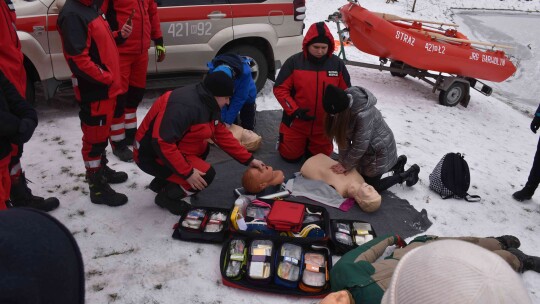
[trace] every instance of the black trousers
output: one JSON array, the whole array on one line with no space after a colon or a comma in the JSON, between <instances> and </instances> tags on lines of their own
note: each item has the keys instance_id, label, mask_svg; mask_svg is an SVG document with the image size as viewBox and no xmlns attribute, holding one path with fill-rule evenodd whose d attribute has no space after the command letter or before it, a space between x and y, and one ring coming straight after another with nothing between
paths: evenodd
<instances>
[{"instance_id":1,"label":"black trousers","mask_svg":"<svg viewBox=\"0 0 540 304\"><path fill-rule=\"evenodd\" d=\"M535 155L534 161L528 179L528 183L532 184L533 186L537 186L540 182L540 137L537 145L537 149Z\"/></svg>"}]
</instances>

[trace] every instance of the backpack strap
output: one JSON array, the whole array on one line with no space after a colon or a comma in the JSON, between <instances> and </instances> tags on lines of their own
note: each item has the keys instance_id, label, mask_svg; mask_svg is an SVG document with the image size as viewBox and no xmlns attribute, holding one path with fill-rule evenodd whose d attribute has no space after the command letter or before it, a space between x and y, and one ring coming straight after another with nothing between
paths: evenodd
<instances>
[{"instance_id":1,"label":"backpack strap","mask_svg":"<svg viewBox=\"0 0 540 304\"><path fill-rule=\"evenodd\" d=\"M482 198L478 195L471 195L467 193L465 197L463 198L468 202L479 202L481 199Z\"/></svg>"}]
</instances>

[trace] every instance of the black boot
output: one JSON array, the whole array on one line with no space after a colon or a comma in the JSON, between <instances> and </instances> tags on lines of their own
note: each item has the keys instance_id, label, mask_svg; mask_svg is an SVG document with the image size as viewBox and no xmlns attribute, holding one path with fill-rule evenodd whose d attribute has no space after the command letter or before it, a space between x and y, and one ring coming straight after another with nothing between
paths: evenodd
<instances>
[{"instance_id":1,"label":"black boot","mask_svg":"<svg viewBox=\"0 0 540 304\"><path fill-rule=\"evenodd\" d=\"M116 184L125 182L128 178L128 174L122 171L116 171L113 169L107 166L108 162L109 162L104 153L102 156L101 162L101 166L103 171L103 176L108 184Z\"/></svg>"},{"instance_id":2,"label":"black boot","mask_svg":"<svg viewBox=\"0 0 540 304\"><path fill-rule=\"evenodd\" d=\"M413 164L408 170L400 174L400 176L402 180L401 183L406 182L406 186L410 187L414 185L418 182L419 178L418 173L419 175L420 169L420 168L417 164Z\"/></svg>"},{"instance_id":3,"label":"black boot","mask_svg":"<svg viewBox=\"0 0 540 304\"><path fill-rule=\"evenodd\" d=\"M136 131L138 130L135 128L131 128L133 129L125 129L125 137L124 141L126 145L131 146L132 146L135 139Z\"/></svg>"},{"instance_id":4,"label":"black boot","mask_svg":"<svg viewBox=\"0 0 540 304\"><path fill-rule=\"evenodd\" d=\"M540 257L527 255L518 249L514 248L510 248L507 250L519 259L520 263L520 267L519 272L522 272L530 270L540 273Z\"/></svg>"},{"instance_id":5,"label":"black boot","mask_svg":"<svg viewBox=\"0 0 540 304\"><path fill-rule=\"evenodd\" d=\"M133 153L128 147L125 143L125 139L119 142L115 142L112 146L113 154L118 157L121 161L128 162L132 162L133 160Z\"/></svg>"},{"instance_id":6,"label":"black boot","mask_svg":"<svg viewBox=\"0 0 540 304\"><path fill-rule=\"evenodd\" d=\"M55 197L45 198L33 195L27 184L27 180L23 171L16 179L12 179L12 183L11 187L9 207L28 207L40 210L47 212L51 211L55 209L59 206L59 200Z\"/></svg>"},{"instance_id":7,"label":"black boot","mask_svg":"<svg viewBox=\"0 0 540 304\"><path fill-rule=\"evenodd\" d=\"M103 175L103 170L101 169L97 172L87 172L86 177L89 185L91 202L95 204L103 204L114 207L123 205L127 203L128 199L126 195L118 193L111 188L108 184Z\"/></svg>"},{"instance_id":8,"label":"black boot","mask_svg":"<svg viewBox=\"0 0 540 304\"><path fill-rule=\"evenodd\" d=\"M187 196L185 192L178 184L170 183L162 189L155 197L155 203L159 206L168 209L172 213L176 215L180 215L189 209L189 204L181 199Z\"/></svg>"},{"instance_id":9,"label":"black boot","mask_svg":"<svg viewBox=\"0 0 540 304\"><path fill-rule=\"evenodd\" d=\"M390 170L393 171L393 175L400 174L404 172L404 167L407 161L407 157L404 155L400 155L397 160L396 165L395 163L394 167Z\"/></svg>"},{"instance_id":10,"label":"black boot","mask_svg":"<svg viewBox=\"0 0 540 304\"><path fill-rule=\"evenodd\" d=\"M153 192L158 193L163 190L164 187L171 183L166 180L158 177L155 177L151 182L149 185L149 190L150 188Z\"/></svg>"},{"instance_id":11,"label":"black boot","mask_svg":"<svg viewBox=\"0 0 540 304\"><path fill-rule=\"evenodd\" d=\"M521 202L521 201L530 200L534 194L535 191L538 186L538 184L534 184L529 182L527 182L523 189L518 191L513 194L513 198Z\"/></svg>"},{"instance_id":12,"label":"black boot","mask_svg":"<svg viewBox=\"0 0 540 304\"><path fill-rule=\"evenodd\" d=\"M516 248L516 249L520 247L520 241L517 237L510 235L502 235L504 236L495 237L493 237L499 241L501 245L503 250L506 250L510 248Z\"/></svg>"}]
</instances>

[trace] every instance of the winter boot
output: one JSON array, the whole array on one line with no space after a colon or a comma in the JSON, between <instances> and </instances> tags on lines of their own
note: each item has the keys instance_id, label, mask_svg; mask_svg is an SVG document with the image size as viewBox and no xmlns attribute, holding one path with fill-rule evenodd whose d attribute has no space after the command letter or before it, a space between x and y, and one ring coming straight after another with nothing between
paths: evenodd
<instances>
[{"instance_id":1,"label":"winter boot","mask_svg":"<svg viewBox=\"0 0 540 304\"><path fill-rule=\"evenodd\" d=\"M133 160L133 153L128 147L125 143L125 140L124 140L120 142L115 142L112 146L113 154L118 157L121 161L128 162L132 162Z\"/></svg>"},{"instance_id":2,"label":"winter boot","mask_svg":"<svg viewBox=\"0 0 540 304\"><path fill-rule=\"evenodd\" d=\"M400 173L400 176L402 180L402 182L405 182L408 187L410 187L414 185L418 182L419 178L418 173L419 175L420 169L420 168L417 164L413 164L407 171Z\"/></svg>"},{"instance_id":3,"label":"winter boot","mask_svg":"<svg viewBox=\"0 0 540 304\"><path fill-rule=\"evenodd\" d=\"M514 193L513 198L521 202L526 200L530 200L534 194L535 191L538 186L538 184L534 184L529 182L527 182L523 189Z\"/></svg>"},{"instance_id":4,"label":"winter boot","mask_svg":"<svg viewBox=\"0 0 540 304\"><path fill-rule=\"evenodd\" d=\"M516 248L516 249L520 247L520 241L517 237L510 235L502 235L504 236L495 237L493 237L499 241L501 245L503 250L507 250L510 248Z\"/></svg>"},{"instance_id":5,"label":"winter boot","mask_svg":"<svg viewBox=\"0 0 540 304\"><path fill-rule=\"evenodd\" d=\"M392 169L394 175L400 174L404 172L404 167L407 161L407 157L404 155L400 155L398 158L396 163Z\"/></svg>"},{"instance_id":6,"label":"winter boot","mask_svg":"<svg viewBox=\"0 0 540 304\"><path fill-rule=\"evenodd\" d=\"M9 207L28 207L36 209L47 212L51 211L55 209L59 206L59 200L55 197L45 198L33 195L27 184L27 180L23 171L18 177L12 179L12 182L10 196Z\"/></svg>"},{"instance_id":7,"label":"winter boot","mask_svg":"<svg viewBox=\"0 0 540 304\"><path fill-rule=\"evenodd\" d=\"M172 213L176 215L180 215L188 209L190 205L182 199L186 197L185 191L177 184L170 183L162 189L155 197L155 203L159 206L163 208L167 209Z\"/></svg>"},{"instance_id":8,"label":"winter boot","mask_svg":"<svg viewBox=\"0 0 540 304\"><path fill-rule=\"evenodd\" d=\"M518 249L514 248L510 248L507 250L519 259L521 265L519 271L519 272L523 272L525 271L532 270L540 273L540 257L527 255Z\"/></svg>"},{"instance_id":9,"label":"winter boot","mask_svg":"<svg viewBox=\"0 0 540 304\"><path fill-rule=\"evenodd\" d=\"M103 178L104 176L106 182L110 184L116 184L125 182L128 178L128 174L122 171L117 171L107 166L108 162L109 162L105 154L103 154L101 160L101 167L103 171Z\"/></svg>"},{"instance_id":10,"label":"winter boot","mask_svg":"<svg viewBox=\"0 0 540 304\"><path fill-rule=\"evenodd\" d=\"M151 182L149 185L149 189L156 193L158 193L166 186L170 183L166 180L158 177L155 177Z\"/></svg>"},{"instance_id":11,"label":"winter boot","mask_svg":"<svg viewBox=\"0 0 540 304\"><path fill-rule=\"evenodd\" d=\"M135 137L137 129L136 128L133 128L129 129L125 129L125 136L124 143L128 146L132 146L135 139Z\"/></svg>"},{"instance_id":12,"label":"winter boot","mask_svg":"<svg viewBox=\"0 0 540 304\"><path fill-rule=\"evenodd\" d=\"M100 171L94 172L86 172L86 178L89 185L91 202L95 204L104 204L113 207L120 206L126 204L128 200L127 196L123 194L115 192L108 184L105 178L103 173L103 169L98 170Z\"/></svg>"}]
</instances>

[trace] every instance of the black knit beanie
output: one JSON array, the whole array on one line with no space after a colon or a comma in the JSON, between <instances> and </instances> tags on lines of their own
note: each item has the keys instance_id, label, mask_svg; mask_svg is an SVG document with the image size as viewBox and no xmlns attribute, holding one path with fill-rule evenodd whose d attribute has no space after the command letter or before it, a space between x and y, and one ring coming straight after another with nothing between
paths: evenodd
<instances>
[{"instance_id":1,"label":"black knit beanie","mask_svg":"<svg viewBox=\"0 0 540 304\"><path fill-rule=\"evenodd\" d=\"M208 74L204 80L204 86L216 97L229 97L233 95L234 89L234 82L231 77L228 76L224 71L218 71L213 73Z\"/></svg>"},{"instance_id":2,"label":"black knit beanie","mask_svg":"<svg viewBox=\"0 0 540 304\"><path fill-rule=\"evenodd\" d=\"M341 112L345 110L349 107L349 98L346 92L338 87L330 84L326 87L323 98L323 107L326 112L330 114L336 114Z\"/></svg>"}]
</instances>

